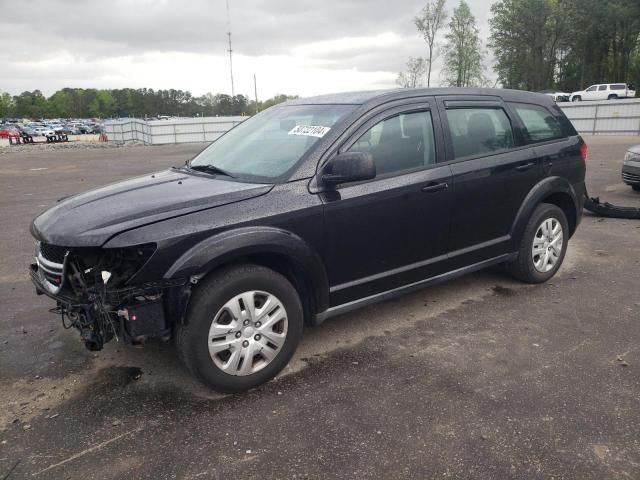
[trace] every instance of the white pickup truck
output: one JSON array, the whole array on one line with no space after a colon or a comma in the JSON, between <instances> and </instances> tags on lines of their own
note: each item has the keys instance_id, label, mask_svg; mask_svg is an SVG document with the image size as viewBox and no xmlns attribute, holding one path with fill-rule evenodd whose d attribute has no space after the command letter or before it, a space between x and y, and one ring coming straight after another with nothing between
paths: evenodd
<instances>
[{"instance_id":1,"label":"white pickup truck","mask_svg":"<svg viewBox=\"0 0 640 480\"><path fill-rule=\"evenodd\" d=\"M593 85L584 90L573 92L570 97L570 101L609 100L624 98L630 98L635 97L636 92L633 86L625 83L615 83L611 84L605 84Z\"/></svg>"}]
</instances>

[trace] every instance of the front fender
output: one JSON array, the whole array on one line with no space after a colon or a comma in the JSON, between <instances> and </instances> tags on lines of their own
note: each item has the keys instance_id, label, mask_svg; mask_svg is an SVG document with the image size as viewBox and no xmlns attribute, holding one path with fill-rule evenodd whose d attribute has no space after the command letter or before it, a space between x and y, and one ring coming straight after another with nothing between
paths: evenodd
<instances>
[{"instance_id":1,"label":"front fender","mask_svg":"<svg viewBox=\"0 0 640 480\"><path fill-rule=\"evenodd\" d=\"M579 217L579 212L581 211L580 200L573 186L567 179L553 176L545 178L533 187L523 201L510 230L510 236L512 240L514 249L517 249L527 224L536 206L546 198L553 194L560 193L568 195L572 200L576 213L576 217Z\"/></svg>"},{"instance_id":2,"label":"front fender","mask_svg":"<svg viewBox=\"0 0 640 480\"><path fill-rule=\"evenodd\" d=\"M165 279L198 277L204 275L222 265L243 257L254 255L276 255L293 264L298 272L303 274L314 298L317 312L327 310L329 303L328 294L329 290L327 275L322 260L316 251L299 236L280 228L264 226L245 227L223 232L210 237L200 242L181 255L165 273Z\"/></svg>"}]
</instances>

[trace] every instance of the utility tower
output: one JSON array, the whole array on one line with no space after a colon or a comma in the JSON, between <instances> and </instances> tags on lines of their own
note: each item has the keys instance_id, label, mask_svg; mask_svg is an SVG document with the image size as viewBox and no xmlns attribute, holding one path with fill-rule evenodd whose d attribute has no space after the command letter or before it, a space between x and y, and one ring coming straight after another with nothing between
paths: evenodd
<instances>
[{"instance_id":1,"label":"utility tower","mask_svg":"<svg viewBox=\"0 0 640 480\"><path fill-rule=\"evenodd\" d=\"M230 15L229 0L226 0L227 18L227 29L228 43L228 47L230 66L231 91L232 98L235 96L234 87L233 67L232 54L233 53L232 46L230 20Z\"/></svg>"}]
</instances>

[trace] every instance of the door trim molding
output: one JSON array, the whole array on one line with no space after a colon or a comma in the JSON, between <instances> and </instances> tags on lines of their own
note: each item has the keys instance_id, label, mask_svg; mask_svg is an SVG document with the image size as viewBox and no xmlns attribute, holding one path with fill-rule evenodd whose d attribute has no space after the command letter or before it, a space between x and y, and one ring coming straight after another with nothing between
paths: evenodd
<instances>
[{"instance_id":1,"label":"door trim molding","mask_svg":"<svg viewBox=\"0 0 640 480\"><path fill-rule=\"evenodd\" d=\"M447 259L452 258L495 245L500 243L509 241L511 239L510 235L505 235L482 243L461 249L442 255L418 262L399 267L372 275L330 287L329 292L335 293L345 289L357 286L377 280L427 266Z\"/></svg>"},{"instance_id":2,"label":"door trim molding","mask_svg":"<svg viewBox=\"0 0 640 480\"><path fill-rule=\"evenodd\" d=\"M313 320L313 325L319 325L328 319L360 308L369 305L381 302L387 300L433 285L476 271L504 262L514 260L517 256L517 252L497 256L492 258L433 277L366 297L330 308L323 312L316 314Z\"/></svg>"}]
</instances>

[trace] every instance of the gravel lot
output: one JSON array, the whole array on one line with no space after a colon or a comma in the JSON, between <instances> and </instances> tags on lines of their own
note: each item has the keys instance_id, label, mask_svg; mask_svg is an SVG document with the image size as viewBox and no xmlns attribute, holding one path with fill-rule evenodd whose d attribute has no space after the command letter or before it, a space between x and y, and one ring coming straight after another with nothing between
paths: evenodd
<instances>
[{"instance_id":1,"label":"gravel lot","mask_svg":"<svg viewBox=\"0 0 640 480\"><path fill-rule=\"evenodd\" d=\"M0 296L3 308L0 332L0 479L135 479L309 478L638 479L640 470L640 222L586 217L570 244L566 263L552 282L534 287L517 283L495 271L483 272L337 318L316 329L307 329L302 346L283 376L245 395L225 396L212 393L195 383L176 360L173 344L153 343L140 350L112 343L96 355L84 350L75 332L63 330L59 320L47 312L53 302L35 295L26 274L33 250L28 228L31 219L62 196L135 175L182 163L202 148L202 144L158 147L18 150L0 156L0 209L3 227L0 233ZM640 196L620 182L620 166L626 147L640 141L640 137L589 137L588 191L620 205L640 206Z\"/></svg>"}]
</instances>

